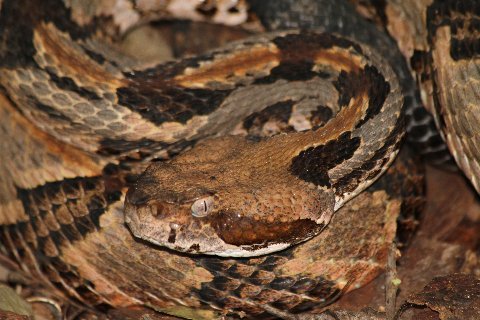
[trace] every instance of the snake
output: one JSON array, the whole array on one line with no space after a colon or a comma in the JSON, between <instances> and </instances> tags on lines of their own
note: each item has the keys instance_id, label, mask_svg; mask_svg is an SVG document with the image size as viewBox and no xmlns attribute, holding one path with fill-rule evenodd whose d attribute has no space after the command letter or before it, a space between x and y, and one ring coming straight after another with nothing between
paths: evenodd
<instances>
[{"instance_id":1,"label":"snake","mask_svg":"<svg viewBox=\"0 0 480 320\"><path fill-rule=\"evenodd\" d=\"M314 258L331 219L389 168L403 140L406 117L410 139L432 153L445 151L431 125L435 121L460 167L478 190L478 135L475 128L478 90L478 5L473 1L426 1L409 7L391 0L380 19L401 26L390 30L391 38L362 17L351 3L333 3L329 1L253 1L249 3L266 31L203 54L148 66L126 55L115 44L113 39L133 26L170 15L233 24L244 18L245 2L173 1L154 3L138 1L96 1L0 1L0 113L1 145L0 224L3 251L20 266L75 302L97 309L147 304L156 310L188 318L285 316L285 312L300 313L332 302L350 282L365 283L368 272L332 269L335 279L325 276ZM433 121L419 107L423 102L434 115ZM256 137L257 131L274 131L270 137ZM294 272L307 264L305 272ZM412 31L422 30L423 38ZM398 12L408 15L402 21ZM277 132L282 125L288 132Z\"/></svg>"}]
</instances>

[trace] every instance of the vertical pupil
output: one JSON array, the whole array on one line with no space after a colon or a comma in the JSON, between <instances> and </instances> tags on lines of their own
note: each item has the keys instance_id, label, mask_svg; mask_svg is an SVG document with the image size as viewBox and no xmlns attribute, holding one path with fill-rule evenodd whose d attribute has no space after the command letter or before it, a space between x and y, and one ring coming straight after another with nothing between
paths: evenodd
<instances>
[{"instance_id":1,"label":"vertical pupil","mask_svg":"<svg viewBox=\"0 0 480 320\"><path fill-rule=\"evenodd\" d=\"M207 206L206 201L204 201L204 205L205 213L207 210Z\"/></svg>"}]
</instances>

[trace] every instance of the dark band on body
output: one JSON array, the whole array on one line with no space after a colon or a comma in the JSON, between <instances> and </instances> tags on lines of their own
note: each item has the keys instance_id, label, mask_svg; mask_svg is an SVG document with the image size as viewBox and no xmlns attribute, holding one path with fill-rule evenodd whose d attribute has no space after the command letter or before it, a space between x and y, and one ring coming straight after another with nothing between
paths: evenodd
<instances>
[{"instance_id":1,"label":"dark band on body","mask_svg":"<svg viewBox=\"0 0 480 320\"><path fill-rule=\"evenodd\" d=\"M403 140L404 124L404 118L402 115L380 149L376 150L372 157L364 162L360 167L356 168L349 173L337 180L333 185L336 194L339 195L354 191L362 181L366 181L371 180L379 174L386 163L390 158L390 153L398 149Z\"/></svg>"},{"instance_id":2,"label":"dark band on body","mask_svg":"<svg viewBox=\"0 0 480 320\"><path fill-rule=\"evenodd\" d=\"M361 141L359 137L352 137L350 132L344 132L336 139L330 141L323 145L309 148L303 151L293 159L289 169L292 174L307 182L310 182L318 186L325 187L331 187L330 179L328 175L328 171L346 160L351 158L355 152L360 146Z\"/></svg>"},{"instance_id":3,"label":"dark band on body","mask_svg":"<svg viewBox=\"0 0 480 320\"><path fill-rule=\"evenodd\" d=\"M339 106L347 106L352 98L356 97L365 92L368 96L368 107L362 120L355 125L357 129L380 112L390 91L390 85L375 67L368 65L358 73L342 71L334 85L339 93L339 98L338 102Z\"/></svg>"},{"instance_id":4,"label":"dark band on body","mask_svg":"<svg viewBox=\"0 0 480 320\"><path fill-rule=\"evenodd\" d=\"M102 302L101 298L96 295L94 286L81 277L77 269L61 260L62 247L71 245L84 240L85 236L100 230L100 216L106 212L111 204L120 200L121 193L119 189L120 184L116 182L114 177L103 177L65 179L61 181L47 183L42 186L31 189L17 189L17 197L22 203L29 220L19 222L13 225L5 225L0 227L0 238L3 244L10 246L9 250L19 262L27 264L30 270L38 270L57 288L71 292L78 300L87 300L94 305Z\"/></svg>"},{"instance_id":5,"label":"dark band on body","mask_svg":"<svg viewBox=\"0 0 480 320\"><path fill-rule=\"evenodd\" d=\"M342 133L337 139L326 142L326 144L306 149L293 159L290 168L291 173L303 180L322 187L331 187L331 182L327 172L332 169L344 161L350 159L360 146L361 142L359 137L352 137L350 131ZM362 118L355 124L355 128L359 128L368 121L375 117L381 110L390 91L390 86L381 73L373 66L367 65L363 70L347 72L342 70L334 84L339 94L338 103L340 107L345 107L349 105L352 99L365 95L368 97L368 106ZM351 179L355 179L360 172L356 172L342 178L342 183L346 183ZM380 154L384 155L385 150L381 149L373 156L377 158Z\"/></svg>"}]
</instances>

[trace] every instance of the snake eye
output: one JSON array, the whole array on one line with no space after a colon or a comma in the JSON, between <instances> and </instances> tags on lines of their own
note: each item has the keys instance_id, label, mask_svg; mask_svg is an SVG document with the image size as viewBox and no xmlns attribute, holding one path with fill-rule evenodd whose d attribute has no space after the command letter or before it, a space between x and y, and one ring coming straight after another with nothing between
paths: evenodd
<instances>
[{"instance_id":1,"label":"snake eye","mask_svg":"<svg viewBox=\"0 0 480 320\"><path fill-rule=\"evenodd\" d=\"M212 196L207 196L209 197L202 198L197 200L193 203L191 207L192 215L196 217L204 217L208 215L211 211L213 208L214 201Z\"/></svg>"}]
</instances>

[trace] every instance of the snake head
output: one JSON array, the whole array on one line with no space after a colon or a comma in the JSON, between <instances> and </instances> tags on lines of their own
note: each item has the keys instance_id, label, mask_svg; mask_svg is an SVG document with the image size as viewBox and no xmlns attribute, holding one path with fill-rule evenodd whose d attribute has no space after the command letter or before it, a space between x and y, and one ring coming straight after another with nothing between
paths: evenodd
<instances>
[{"instance_id":1,"label":"snake head","mask_svg":"<svg viewBox=\"0 0 480 320\"><path fill-rule=\"evenodd\" d=\"M262 148L261 144L254 144L239 137L225 137L208 140L169 162L156 162L149 166L127 193L125 204L126 221L134 236L160 246L183 252L239 257L255 256L281 250L294 244L306 240L319 233L325 227L333 213L334 197L325 191L309 185L289 174L284 164L265 161L261 155L249 157L248 161L240 155L259 154L258 147Z\"/></svg>"}]
</instances>

